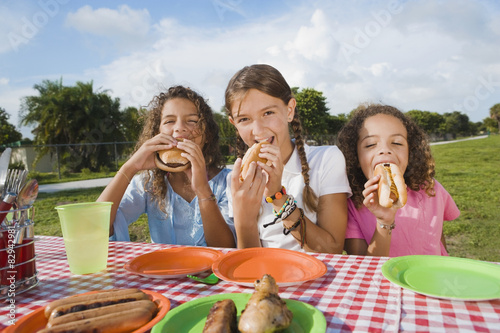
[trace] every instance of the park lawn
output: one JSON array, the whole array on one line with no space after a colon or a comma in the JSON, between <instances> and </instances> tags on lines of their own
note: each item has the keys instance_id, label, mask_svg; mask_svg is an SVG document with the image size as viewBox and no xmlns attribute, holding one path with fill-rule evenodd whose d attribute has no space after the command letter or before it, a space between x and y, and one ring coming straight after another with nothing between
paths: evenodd
<instances>
[{"instance_id":1,"label":"park lawn","mask_svg":"<svg viewBox=\"0 0 500 333\"><path fill-rule=\"evenodd\" d=\"M444 230L450 255L455 256L500 262L500 203L500 135L495 135L487 138L432 146L432 150L436 163L436 178L448 191L454 199L461 212L460 217L454 221L445 222Z\"/></svg>"},{"instance_id":2,"label":"park lawn","mask_svg":"<svg viewBox=\"0 0 500 333\"><path fill-rule=\"evenodd\" d=\"M472 140L432 146L432 150L436 161L436 178L452 196L460 209L461 215L457 220L445 222L444 228L448 249L451 256L464 257L482 260L500 262L500 195L500 136L496 135L484 139ZM100 188L64 191L53 193L40 193L35 203L35 234L40 235L51 235L62 236L55 206L64 203L91 201L95 201L104 188ZM142 215L138 221L130 226L130 236L132 241L150 242L146 216Z\"/></svg>"},{"instance_id":3,"label":"park lawn","mask_svg":"<svg viewBox=\"0 0 500 333\"><path fill-rule=\"evenodd\" d=\"M62 191L54 193L39 193L38 197L35 203L35 235L41 235L62 236L58 215L54 207L58 205L71 203L96 201L104 187L99 187L95 188ZM146 242L150 242L149 231L146 215L142 215L138 220L129 227L131 241Z\"/></svg>"}]
</instances>

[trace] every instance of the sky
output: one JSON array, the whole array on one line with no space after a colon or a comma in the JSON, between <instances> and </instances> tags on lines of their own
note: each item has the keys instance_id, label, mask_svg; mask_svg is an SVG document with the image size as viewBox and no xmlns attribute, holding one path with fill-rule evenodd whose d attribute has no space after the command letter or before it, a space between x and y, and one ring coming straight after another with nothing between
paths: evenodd
<instances>
[{"instance_id":1,"label":"sky","mask_svg":"<svg viewBox=\"0 0 500 333\"><path fill-rule=\"evenodd\" d=\"M214 111L220 111L224 103L224 92L229 79L242 67L257 63L270 64L280 71L292 87L311 88L323 92L331 115L348 113L362 103L382 103L392 105L405 112L413 109L441 113L458 111L467 115L472 122L480 121L489 116L489 109L500 101L500 4L497 0L194 0L123 1L29 0L0 0L0 105L10 116L9 120L25 137L32 138L31 128L19 126L19 114L23 97L39 95L34 86L46 80L62 80L63 85L71 86L78 82L93 82L94 91L106 91L110 96L119 98L122 108L147 106L152 97L170 86L179 84L191 87L205 97Z\"/></svg>"}]
</instances>

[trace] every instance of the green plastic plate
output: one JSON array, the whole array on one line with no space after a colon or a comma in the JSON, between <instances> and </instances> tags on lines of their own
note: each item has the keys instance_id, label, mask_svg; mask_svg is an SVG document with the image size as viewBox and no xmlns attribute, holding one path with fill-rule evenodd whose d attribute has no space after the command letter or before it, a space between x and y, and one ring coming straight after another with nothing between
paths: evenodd
<instances>
[{"instance_id":1,"label":"green plastic plate","mask_svg":"<svg viewBox=\"0 0 500 333\"><path fill-rule=\"evenodd\" d=\"M152 328L152 333L169 332L193 332L202 333L206 319L210 309L216 301L227 299L232 299L235 303L237 310L238 320L242 311L250 298L251 294L243 293L231 293L210 296L197 299L187 302L170 310L164 318ZM281 332L305 333L308 332L326 332L326 321L323 313L314 307L306 303L294 300L285 299L287 306L293 313L293 319L291 325L286 329Z\"/></svg>"},{"instance_id":2,"label":"green plastic plate","mask_svg":"<svg viewBox=\"0 0 500 333\"><path fill-rule=\"evenodd\" d=\"M500 298L500 265L469 259L443 256L423 255L412 255L392 258L383 264L382 273L391 282L404 288L423 295L439 298L474 301L489 300Z\"/></svg>"}]
</instances>

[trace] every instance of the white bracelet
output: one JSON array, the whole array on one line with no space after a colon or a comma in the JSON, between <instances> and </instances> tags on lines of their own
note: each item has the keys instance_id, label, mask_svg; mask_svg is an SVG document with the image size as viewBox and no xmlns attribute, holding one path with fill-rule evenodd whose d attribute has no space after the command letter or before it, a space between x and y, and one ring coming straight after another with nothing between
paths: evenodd
<instances>
[{"instance_id":1,"label":"white bracelet","mask_svg":"<svg viewBox=\"0 0 500 333\"><path fill-rule=\"evenodd\" d=\"M390 225L383 224L377 221L378 224L380 228L386 229L388 230L388 234L391 235L392 231L395 227L395 222L394 222Z\"/></svg>"}]
</instances>

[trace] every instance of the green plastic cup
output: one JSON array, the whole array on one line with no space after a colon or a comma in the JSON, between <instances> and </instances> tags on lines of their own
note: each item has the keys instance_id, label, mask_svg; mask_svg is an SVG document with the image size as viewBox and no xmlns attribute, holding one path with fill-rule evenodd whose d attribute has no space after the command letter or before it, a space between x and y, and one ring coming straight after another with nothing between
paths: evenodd
<instances>
[{"instance_id":1,"label":"green plastic cup","mask_svg":"<svg viewBox=\"0 0 500 333\"><path fill-rule=\"evenodd\" d=\"M84 203L68 204L55 207L59 216L68 262L71 273L76 274L91 274L106 269L107 265L109 236L110 217L112 202L86 202Z\"/></svg>"}]
</instances>

